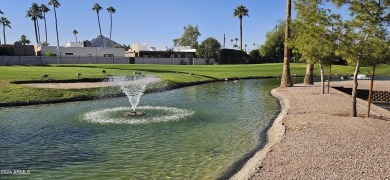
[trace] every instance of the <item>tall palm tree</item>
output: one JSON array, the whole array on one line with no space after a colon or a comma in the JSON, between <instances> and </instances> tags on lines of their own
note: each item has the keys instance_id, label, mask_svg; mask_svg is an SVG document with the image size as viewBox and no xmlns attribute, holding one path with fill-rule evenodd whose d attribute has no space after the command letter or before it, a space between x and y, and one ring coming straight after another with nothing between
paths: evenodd
<instances>
[{"instance_id":1,"label":"tall palm tree","mask_svg":"<svg viewBox=\"0 0 390 180\"><path fill-rule=\"evenodd\" d=\"M34 27L36 39L36 43L39 43L37 28L37 22L39 10L39 8L38 4L34 3L32 3L31 7L29 9L26 13L26 17L30 17L34 24Z\"/></svg>"},{"instance_id":2,"label":"tall palm tree","mask_svg":"<svg viewBox=\"0 0 390 180\"><path fill-rule=\"evenodd\" d=\"M43 14L43 16L45 27L45 42L48 42L47 37L47 29L46 22L46 18L45 14L51 10L44 4L41 4L40 9Z\"/></svg>"},{"instance_id":3,"label":"tall palm tree","mask_svg":"<svg viewBox=\"0 0 390 180\"><path fill-rule=\"evenodd\" d=\"M10 24L12 23L5 17L1 17L0 20L0 24L2 24L3 28L4 42L5 45L6 43L5 28L6 27L7 27L11 28Z\"/></svg>"},{"instance_id":4,"label":"tall palm tree","mask_svg":"<svg viewBox=\"0 0 390 180\"><path fill-rule=\"evenodd\" d=\"M234 17L238 17L240 20L240 48L242 51L242 19L244 16L248 16L249 18L248 10L244 5L241 5L237 6L233 13Z\"/></svg>"},{"instance_id":5,"label":"tall palm tree","mask_svg":"<svg viewBox=\"0 0 390 180\"><path fill-rule=\"evenodd\" d=\"M282 78L280 87L292 87L293 85L291 78L290 71L290 61L291 57L290 50L288 47L287 43L289 39L290 35L290 31L291 13L291 0L286 0L286 19L285 34L284 53L284 61Z\"/></svg>"},{"instance_id":6,"label":"tall palm tree","mask_svg":"<svg viewBox=\"0 0 390 180\"><path fill-rule=\"evenodd\" d=\"M97 3L96 2L91 10L94 11L96 11L97 15L99 28L101 40L102 42L102 47L104 47L103 37L102 35L100 23L100 20L99 13L101 9L102 11L102 7Z\"/></svg>"},{"instance_id":7,"label":"tall palm tree","mask_svg":"<svg viewBox=\"0 0 390 180\"><path fill-rule=\"evenodd\" d=\"M231 46L233 46L232 42L233 44L233 39L229 40L231 41Z\"/></svg>"},{"instance_id":8,"label":"tall palm tree","mask_svg":"<svg viewBox=\"0 0 390 180\"><path fill-rule=\"evenodd\" d=\"M29 44L30 44L30 40L28 39L27 38L25 35L22 35L19 41L20 42L24 45Z\"/></svg>"},{"instance_id":9,"label":"tall palm tree","mask_svg":"<svg viewBox=\"0 0 390 180\"><path fill-rule=\"evenodd\" d=\"M59 43L58 28L57 22L56 7L57 9L60 5L60 3L56 0L50 0L48 4L49 5L53 5L53 7L55 18L56 31L57 41L57 52L59 49Z\"/></svg>"},{"instance_id":10,"label":"tall palm tree","mask_svg":"<svg viewBox=\"0 0 390 180\"><path fill-rule=\"evenodd\" d=\"M75 35L76 42L79 42L77 41L77 37L78 31L77 30L73 30L73 34Z\"/></svg>"},{"instance_id":11,"label":"tall palm tree","mask_svg":"<svg viewBox=\"0 0 390 180\"><path fill-rule=\"evenodd\" d=\"M41 42L40 35L40 31L39 20L42 19L43 19L43 14L40 7L38 6L37 12L36 17L37 15L37 21L36 19L37 26L38 38L40 44Z\"/></svg>"},{"instance_id":12,"label":"tall palm tree","mask_svg":"<svg viewBox=\"0 0 390 180\"><path fill-rule=\"evenodd\" d=\"M236 44L235 43L236 47L238 47L237 43L238 39L237 37L235 38Z\"/></svg>"},{"instance_id":13,"label":"tall palm tree","mask_svg":"<svg viewBox=\"0 0 390 180\"><path fill-rule=\"evenodd\" d=\"M111 41L112 27L112 14L115 14L116 10L114 7L111 6L107 8L107 10L110 14L110 39Z\"/></svg>"}]
</instances>

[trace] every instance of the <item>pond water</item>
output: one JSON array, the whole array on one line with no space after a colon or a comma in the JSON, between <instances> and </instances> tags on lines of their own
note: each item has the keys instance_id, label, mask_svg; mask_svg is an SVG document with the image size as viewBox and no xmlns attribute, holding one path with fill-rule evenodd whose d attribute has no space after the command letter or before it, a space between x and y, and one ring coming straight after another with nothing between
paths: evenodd
<instances>
[{"instance_id":1,"label":"pond water","mask_svg":"<svg viewBox=\"0 0 390 180\"><path fill-rule=\"evenodd\" d=\"M128 117L133 119L122 118L122 112L131 108L127 98L113 98L91 101L0 109L0 169L4 175L7 170L28 170L29 175L8 175L6 176L34 179L38 178L49 179L106 179L110 178L137 179L167 178L184 179L215 179L225 174L234 164L256 148L265 139L259 135L268 125L280 108L276 100L269 95L270 90L278 86L281 79L264 79L260 80L245 80L213 83L183 88L165 92L146 94L140 99L139 108L147 113L145 117Z\"/></svg>"}]
</instances>

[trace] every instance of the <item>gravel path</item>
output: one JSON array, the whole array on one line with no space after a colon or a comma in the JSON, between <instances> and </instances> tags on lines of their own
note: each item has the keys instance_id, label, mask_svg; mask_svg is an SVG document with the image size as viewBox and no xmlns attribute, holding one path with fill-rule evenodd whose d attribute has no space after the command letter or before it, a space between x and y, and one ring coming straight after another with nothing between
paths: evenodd
<instances>
[{"instance_id":1,"label":"gravel path","mask_svg":"<svg viewBox=\"0 0 390 180\"><path fill-rule=\"evenodd\" d=\"M366 101L358 99L358 107L359 117L355 118L349 117L351 104L351 100L350 96L331 88L330 94L321 95L319 84L316 85L308 87L301 85L297 85L291 88L276 89L275 94L283 99L287 111L285 114L281 113L285 127L285 134L277 144L270 149L264 160L256 156L249 161L239 173L242 174L231 179L270 179L274 180L279 179L390 179L390 112L373 104L372 109L372 114L383 117L381 119L375 118L367 118L362 114L366 113ZM377 85L378 89L390 90L390 81L380 81Z\"/></svg>"}]
</instances>

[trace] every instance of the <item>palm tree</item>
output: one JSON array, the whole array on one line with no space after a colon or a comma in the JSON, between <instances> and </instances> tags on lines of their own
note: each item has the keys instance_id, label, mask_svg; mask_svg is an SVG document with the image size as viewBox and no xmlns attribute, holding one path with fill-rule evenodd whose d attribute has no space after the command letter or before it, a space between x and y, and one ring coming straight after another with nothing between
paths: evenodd
<instances>
[{"instance_id":1,"label":"palm tree","mask_svg":"<svg viewBox=\"0 0 390 180\"><path fill-rule=\"evenodd\" d=\"M60 5L60 3L56 0L50 0L48 4L49 5L53 5L53 7L55 18L56 31L57 39L57 52L59 49L59 42L58 29L57 20L56 11L56 7L57 9Z\"/></svg>"},{"instance_id":2,"label":"palm tree","mask_svg":"<svg viewBox=\"0 0 390 180\"><path fill-rule=\"evenodd\" d=\"M104 47L103 37L102 35L100 23L100 19L99 14L100 10L102 10L102 7L97 3L95 3L92 9L92 11L96 11L97 15L99 28L101 40L102 42L102 47Z\"/></svg>"},{"instance_id":3,"label":"palm tree","mask_svg":"<svg viewBox=\"0 0 390 180\"><path fill-rule=\"evenodd\" d=\"M242 19L244 16L248 16L249 18L248 10L244 5L240 5L235 8L237 9L234 9L234 14L233 12L234 17L238 17L240 20L240 48L242 51Z\"/></svg>"},{"instance_id":4,"label":"palm tree","mask_svg":"<svg viewBox=\"0 0 390 180\"><path fill-rule=\"evenodd\" d=\"M5 14L1 11L0 9L0 14Z\"/></svg>"},{"instance_id":5,"label":"palm tree","mask_svg":"<svg viewBox=\"0 0 390 180\"><path fill-rule=\"evenodd\" d=\"M40 9L43 14L43 16L45 27L45 42L49 41L47 39L47 29L46 22L46 18L45 14L51 10L44 4L41 4Z\"/></svg>"},{"instance_id":6,"label":"palm tree","mask_svg":"<svg viewBox=\"0 0 390 180\"><path fill-rule=\"evenodd\" d=\"M34 24L34 27L36 39L36 43L39 43L37 28L37 21L39 12L39 8L38 4L34 3L32 3L31 7L29 9L26 13L26 17L30 17Z\"/></svg>"},{"instance_id":7,"label":"palm tree","mask_svg":"<svg viewBox=\"0 0 390 180\"><path fill-rule=\"evenodd\" d=\"M232 42L233 44L233 39L229 40L231 41L231 46L233 46Z\"/></svg>"},{"instance_id":8,"label":"palm tree","mask_svg":"<svg viewBox=\"0 0 390 180\"><path fill-rule=\"evenodd\" d=\"M40 34L40 32L39 19L43 19L43 14L40 7L38 5L37 14L36 12L37 21L36 19L37 27L38 37L39 43L41 43Z\"/></svg>"},{"instance_id":9,"label":"palm tree","mask_svg":"<svg viewBox=\"0 0 390 180\"><path fill-rule=\"evenodd\" d=\"M293 85L291 78L290 71L290 61L291 57L290 51L287 44L288 41L290 36L290 30L291 12L291 0L286 0L286 19L285 34L284 53L284 61L282 78L280 87L292 87Z\"/></svg>"},{"instance_id":10,"label":"palm tree","mask_svg":"<svg viewBox=\"0 0 390 180\"><path fill-rule=\"evenodd\" d=\"M24 45L29 44L31 43L29 39L26 39L28 38L24 35L22 35L19 41L20 42Z\"/></svg>"},{"instance_id":11,"label":"palm tree","mask_svg":"<svg viewBox=\"0 0 390 180\"><path fill-rule=\"evenodd\" d=\"M107 10L110 14L110 39L111 41L112 27L112 14L115 14L116 10L114 7L111 6L107 8Z\"/></svg>"},{"instance_id":12,"label":"palm tree","mask_svg":"<svg viewBox=\"0 0 390 180\"><path fill-rule=\"evenodd\" d=\"M11 28L10 24L12 23L5 17L1 17L0 21L0 25L1 23L3 27L4 43L5 45L6 43L5 28L6 27L7 27Z\"/></svg>"},{"instance_id":13,"label":"palm tree","mask_svg":"<svg viewBox=\"0 0 390 180\"><path fill-rule=\"evenodd\" d=\"M236 45L235 47L238 47L237 42L239 40L236 36L235 40L236 42L235 46Z\"/></svg>"},{"instance_id":14,"label":"palm tree","mask_svg":"<svg viewBox=\"0 0 390 180\"><path fill-rule=\"evenodd\" d=\"M79 42L77 41L77 37L78 31L77 30L73 30L73 34L75 35L76 42Z\"/></svg>"}]
</instances>

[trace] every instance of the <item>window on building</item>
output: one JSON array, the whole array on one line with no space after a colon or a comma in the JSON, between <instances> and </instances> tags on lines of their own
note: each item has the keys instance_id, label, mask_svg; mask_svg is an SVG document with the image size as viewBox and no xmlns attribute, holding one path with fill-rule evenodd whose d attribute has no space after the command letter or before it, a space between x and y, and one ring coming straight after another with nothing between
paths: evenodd
<instances>
[{"instance_id":1,"label":"window on building","mask_svg":"<svg viewBox=\"0 0 390 180\"><path fill-rule=\"evenodd\" d=\"M104 57L114 57L114 54L105 54Z\"/></svg>"},{"instance_id":2,"label":"window on building","mask_svg":"<svg viewBox=\"0 0 390 180\"><path fill-rule=\"evenodd\" d=\"M65 55L73 55L73 53L65 53Z\"/></svg>"}]
</instances>

